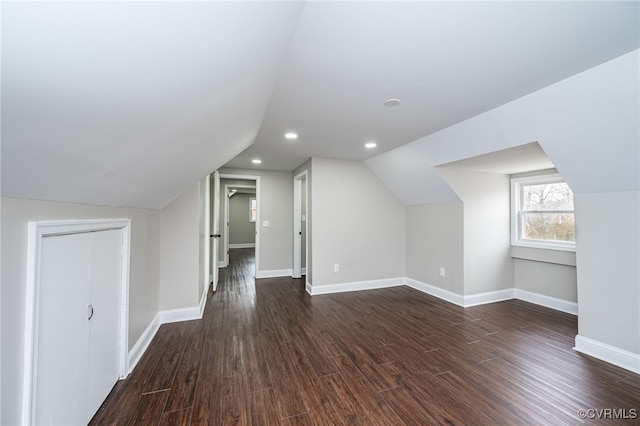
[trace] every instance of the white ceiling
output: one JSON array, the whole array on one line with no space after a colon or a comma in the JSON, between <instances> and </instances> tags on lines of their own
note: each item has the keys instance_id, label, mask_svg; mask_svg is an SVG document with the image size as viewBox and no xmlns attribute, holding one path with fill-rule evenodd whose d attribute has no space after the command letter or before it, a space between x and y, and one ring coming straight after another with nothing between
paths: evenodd
<instances>
[{"instance_id":1,"label":"white ceiling","mask_svg":"<svg viewBox=\"0 0 640 426\"><path fill-rule=\"evenodd\" d=\"M633 50L639 48L639 2L429 2L96 2L2 3L2 196L161 208L203 176L222 166L290 171L312 156L364 161ZM392 109L383 106L384 100L399 97L401 105ZM300 134L297 141L286 141L282 135L292 129ZM375 139L379 146L371 152L363 148L364 142ZM262 158L260 167L250 163L252 158Z\"/></svg>"},{"instance_id":2,"label":"white ceiling","mask_svg":"<svg viewBox=\"0 0 640 426\"><path fill-rule=\"evenodd\" d=\"M439 167L448 167L489 173L506 174L512 174L551 169L555 167L538 142L533 142L527 144L461 160L439 165Z\"/></svg>"}]
</instances>

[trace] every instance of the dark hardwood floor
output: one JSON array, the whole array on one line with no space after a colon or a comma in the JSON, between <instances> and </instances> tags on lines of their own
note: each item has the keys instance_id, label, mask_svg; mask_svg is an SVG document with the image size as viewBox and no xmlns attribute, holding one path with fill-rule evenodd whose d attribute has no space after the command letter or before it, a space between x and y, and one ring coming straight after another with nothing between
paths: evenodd
<instances>
[{"instance_id":1,"label":"dark hardwood floor","mask_svg":"<svg viewBox=\"0 0 640 426\"><path fill-rule=\"evenodd\" d=\"M509 301L464 309L406 287L309 297L301 280L285 278L255 280L252 249L231 250L231 266L222 270L217 292L209 294L203 320L163 325L130 377L116 385L91 424L172 425L204 424L307 425L435 425L439 424L484 425L640 424L640 376L576 352L572 348L577 330L576 317L519 301Z\"/></svg>"}]
</instances>

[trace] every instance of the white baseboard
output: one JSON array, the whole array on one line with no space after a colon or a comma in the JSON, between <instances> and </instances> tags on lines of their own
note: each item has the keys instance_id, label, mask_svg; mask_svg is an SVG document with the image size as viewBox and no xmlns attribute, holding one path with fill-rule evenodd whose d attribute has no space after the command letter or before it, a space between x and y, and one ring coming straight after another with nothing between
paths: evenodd
<instances>
[{"instance_id":1,"label":"white baseboard","mask_svg":"<svg viewBox=\"0 0 640 426\"><path fill-rule=\"evenodd\" d=\"M200 306L196 306L194 307L184 308L161 311L158 313L160 318L160 323L163 324L201 319Z\"/></svg>"},{"instance_id":2,"label":"white baseboard","mask_svg":"<svg viewBox=\"0 0 640 426\"><path fill-rule=\"evenodd\" d=\"M413 288L462 307L468 307L508 300L513 299L517 299L574 315L578 315L578 307L577 303L519 289L507 289L464 296L444 289L421 282L410 278L405 278L406 285Z\"/></svg>"},{"instance_id":3,"label":"white baseboard","mask_svg":"<svg viewBox=\"0 0 640 426\"><path fill-rule=\"evenodd\" d=\"M229 244L229 249L251 248L255 248L255 243L240 243L236 244Z\"/></svg>"},{"instance_id":4,"label":"white baseboard","mask_svg":"<svg viewBox=\"0 0 640 426\"><path fill-rule=\"evenodd\" d=\"M492 303L508 300L514 299L514 289L505 289L503 290L493 291L464 296L464 302L463 306L468 307Z\"/></svg>"},{"instance_id":5,"label":"white baseboard","mask_svg":"<svg viewBox=\"0 0 640 426\"><path fill-rule=\"evenodd\" d=\"M256 272L256 279L263 278L286 277L291 277L292 275L292 269L283 269L279 270L261 270Z\"/></svg>"},{"instance_id":6,"label":"white baseboard","mask_svg":"<svg viewBox=\"0 0 640 426\"><path fill-rule=\"evenodd\" d=\"M410 287L425 293L444 300L459 306L464 306L465 301L463 296L459 294L434 286L409 278L405 278L405 284Z\"/></svg>"},{"instance_id":7,"label":"white baseboard","mask_svg":"<svg viewBox=\"0 0 640 426\"><path fill-rule=\"evenodd\" d=\"M312 295L326 294L375 289L390 287L400 286L405 284L405 278L392 278L390 279L386 279L365 281L342 283L318 286L314 286L307 284L306 288L308 293Z\"/></svg>"},{"instance_id":8,"label":"white baseboard","mask_svg":"<svg viewBox=\"0 0 640 426\"><path fill-rule=\"evenodd\" d=\"M576 303L540 294L518 289L515 289L515 298L542 306L574 315L578 315L578 304Z\"/></svg>"},{"instance_id":9,"label":"white baseboard","mask_svg":"<svg viewBox=\"0 0 640 426\"><path fill-rule=\"evenodd\" d=\"M306 271L306 267L302 268L301 269L301 273L302 275L306 275L307 269Z\"/></svg>"},{"instance_id":10,"label":"white baseboard","mask_svg":"<svg viewBox=\"0 0 640 426\"><path fill-rule=\"evenodd\" d=\"M203 293L199 305L195 307L160 311L156 314L134 346L128 353L128 373L131 373L145 352L162 324L201 319L205 308L208 291L208 286Z\"/></svg>"},{"instance_id":11,"label":"white baseboard","mask_svg":"<svg viewBox=\"0 0 640 426\"><path fill-rule=\"evenodd\" d=\"M199 318L202 318L206 304L207 297L209 289L211 285L211 283L209 283L204 289L203 294L202 294L199 306Z\"/></svg>"},{"instance_id":12,"label":"white baseboard","mask_svg":"<svg viewBox=\"0 0 640 426\"><path fill-rule=\"evenodd\" d=\"M577 351L615 365L638 374L640 374L640 354L633 353L583 336L577 335L575 338L575 345L574 349Z\"/></svg>"},{"instance_id":13,"label":"white baseboard","mask_svg":"<svg viewBox=\"0 0 640 426\"><path fill-rule=\"evenodd\" d=\"M128 373L131 373L148 347L160 327L160 315L158 313L149 324L128 354Z\"/></svg>"},{"instance_id":14,"label":"white baseboard","mask_svg":"<svg viewBox=\"0 0 640 426\"><path fill-rule=\"evenodd\" d=\"M227 265L225 261L224 260L222 261L218 261L217 265L219 269L220 268L225 268Z\"/></svg>"},{"instance_id":15,"label":"white baseboard","mask_svg":"<svg viewBox=\"0 0 640 426\"><path fill-rule=\"evenodd\" d=\"M312 284L308 282L306 282L305 288L308 294L312 295Z\"/></svg>"}]
</instances>

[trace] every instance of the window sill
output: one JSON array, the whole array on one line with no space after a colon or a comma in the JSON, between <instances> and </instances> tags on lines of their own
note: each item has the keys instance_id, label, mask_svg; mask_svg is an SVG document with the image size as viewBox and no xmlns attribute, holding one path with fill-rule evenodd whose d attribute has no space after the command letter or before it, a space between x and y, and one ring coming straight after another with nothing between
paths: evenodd
<instances>
[{"instance_id":1,"label":"window sill","mask_svg":"<svg viewBox=\"0 0 640 426\"><path fill-rule=\"evenodd\" d=\"M576 266L576 257L574 249L564 249L556 248L552 249L518 245L511 245L511 257L521 259L570 266Z\"/></svg>"}]
</instances>

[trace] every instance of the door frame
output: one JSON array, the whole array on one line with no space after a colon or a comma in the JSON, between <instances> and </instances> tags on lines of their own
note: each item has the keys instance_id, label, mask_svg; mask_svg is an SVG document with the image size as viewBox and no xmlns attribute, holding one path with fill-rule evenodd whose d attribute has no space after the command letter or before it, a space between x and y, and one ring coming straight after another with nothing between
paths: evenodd
<instances>
[{"instance_id":1,"label":"door frame","mask_svg":"<svg viewBox=\"0 0 640 426\"><path fill-rule=\"evenodd\" d=\"M293 205L294 209L293 214L293 259L292 278L301 278L302 274L302 248L301 244L302 218L302 181L304 180L306 199L305 197L305 206L306 218L307 220L309 215L308 206L308 186L307 169L293 177L293 186L294 190L293 199ZM305 268L308 268L308 220L304 221L305 241Z\"/></svg>"},{"instance_id":2,"label":"door frame","mask_svg":"<svg viewBox=\"0 0 640 426\"><path fill-rule=\"evenodd\" d=\"M120 349L119 362L120 380L128 375L128 359L127 355L128 341L130 248L131 232L131 219L92 219L88 220L37 221L28 223L26 293L24 356L23 392L22 405L22 424L31 424L36 409L35 385L37 378L38 320L40 285L41 250L43 238L57 236L112 230L121 230L123 238L121 253L122 257L121 279L120 328Z\"/></svg>"},{"instance_id":3,"label":"door frame","mask_svg":"<svg viewBox=\"0 0 640 426\"><path fill-rule=\"evenodd\" d=\"M260 176L256 175L250 175L227 173L220 173L220 179L231 179L242 180L255 181L256 198L257 206L257 212L255 232L255 275L257 276L259 270L260 238L261 199L260 180ZM225 261L228 265L228 256L226 252L228 252L228 232L225 232L224 238L225 242L224 246L225 248ZM225 211L228 206L228 196L224 203L226 204ZM234 187L238 185L230 185Z\"/></svg>"},{"instance_id":4,"label":"door frame","mask_svg":"<svg viewBox=\"0 0 640 426\"><path fill-rule=\"evenodd\" d=\"M229 258L228 254L229 250L230 230L230 222L229 207L230 203L229 190L233 188L250 189L254 189L256 192L255 196L257 202L257 189L255 185L243 184L224 184L224 197L225 195L224 204L224 228L225 230L223 236L224 256L223 260L219 262L220 267L227 267L229 264ZM256 218L255 226L257 227L258 223Z\"/></svg>"}]
</instances>

